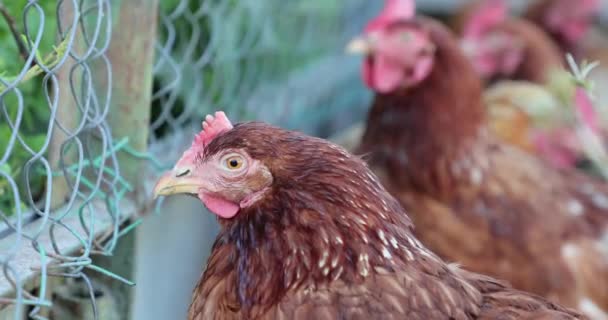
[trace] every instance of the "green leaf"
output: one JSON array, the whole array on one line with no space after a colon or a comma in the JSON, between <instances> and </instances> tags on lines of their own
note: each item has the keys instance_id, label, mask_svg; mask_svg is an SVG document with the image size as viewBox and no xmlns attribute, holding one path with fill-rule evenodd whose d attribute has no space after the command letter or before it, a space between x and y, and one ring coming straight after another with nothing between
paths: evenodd
<instances>
[{"instance_id":1,"label":"green leaf","mask_svg":"<svg viewBox=\"0 0 608 320\"><path fill-rule=\"evenodd\" d=\"M0 171L10 176L12 173L12 171L10 165L7 163L5 163L0 165Z\"/></svg>"}]
</instances>

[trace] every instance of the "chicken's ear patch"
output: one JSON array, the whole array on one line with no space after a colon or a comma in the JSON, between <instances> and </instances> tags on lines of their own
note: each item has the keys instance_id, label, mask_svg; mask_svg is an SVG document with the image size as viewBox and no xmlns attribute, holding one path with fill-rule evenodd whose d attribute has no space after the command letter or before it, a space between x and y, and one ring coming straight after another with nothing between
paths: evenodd
<instances>
[{"instance_id":1,"label":"chicken's ear patch","mask_svg":"<svg viewBox=\"0 0 608 320\"><path fill-rule=\"evenodd\" d=\"M471 16L465 28L465 37L476 37L480 36L498 24L502 23L507 18L508 10L507 6L504 0L486 0L485 2L481 3Z\"/></svg>"},{"instance_id":2,"label":"chicken's ear patch","mask_svg":"<svg viewBox=\"0 0 608 320\"><path fill-rule=\"evenodd\" d=\"M193 143L199 146L203 146L207 145L220 134L227 131L231 130L233 126L223 111L219 111L212 115L208 114L202 124L203 130L196 136Z\"/></svg>"}]
</instances>

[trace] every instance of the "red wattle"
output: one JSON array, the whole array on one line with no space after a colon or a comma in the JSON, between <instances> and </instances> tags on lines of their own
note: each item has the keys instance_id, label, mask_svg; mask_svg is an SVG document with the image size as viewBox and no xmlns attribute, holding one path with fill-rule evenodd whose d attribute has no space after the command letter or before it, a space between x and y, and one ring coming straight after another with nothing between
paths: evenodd
<instances>
[{"instance_id":1,"label":"red wattle","mask_svg":"<svg viewBox=\"0 0 608 320\"><path fill-rule=\"evenodd\" d=\"M393 62L386 58L378 55L374 60L368 59L363 67L363 77L366 85L375 91L381 93L387 93L392 91L399 87L404 78L402 68L397 63Z\"/></svg>"},{"instance_id":2,"label":"red wattle","mask_svg":"<svg viewBox=\"0 0 608 320\"><path fill-rule=\"evenodd\" d=\"M234 203L221 198L205 194L202 194L200 197L202 201L209 210L220 217L225 219L229 219L233 217L237 214L239 210L239 206Z\"/></svg>"}]
</instances>

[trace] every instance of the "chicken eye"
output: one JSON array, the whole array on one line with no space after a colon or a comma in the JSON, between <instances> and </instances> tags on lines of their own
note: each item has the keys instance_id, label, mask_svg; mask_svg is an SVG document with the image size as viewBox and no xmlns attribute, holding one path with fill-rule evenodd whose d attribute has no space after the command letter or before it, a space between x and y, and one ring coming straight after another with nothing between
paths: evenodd
<instances>
[{"instance_id":1,"label":"chicken eye","mask_svg":"<svg viewBox=\"0 0 608 320\"><path fill-rule=\"evenodd\" d=\"M244 163L244 159L240 156L236 155L231 155L233 156L229 156L224 159L224 166L230 170L237 170L242 168Z\"/></svg>"}]
</instances>

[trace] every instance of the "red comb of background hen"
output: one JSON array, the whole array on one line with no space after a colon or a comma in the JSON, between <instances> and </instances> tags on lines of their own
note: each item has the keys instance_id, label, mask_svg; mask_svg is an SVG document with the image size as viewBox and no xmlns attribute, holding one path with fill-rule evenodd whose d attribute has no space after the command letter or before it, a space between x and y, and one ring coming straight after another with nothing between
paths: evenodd
<instances>
[{"instance_id":1,"label":"red comb of background hen","mask_svg":"<svg viewBox=\"0 0 608 320\"><path fill-rule=\"evenodd\" d=\"M480 36L493 27L502 22L507 18L507 13L508 9L504 0L487 0L479 5L477 9L475 10L465 28L465 37L476 37Z\"/></svg>"},{"instance_id":2,"label":"red comb of background hen","mask_svg":"<svg viewBox=\"0 0 608 320\"><path fill-rule=\"evenodd\" d=\"M233 127L230 121L223 111L217 111L214 116L208 114L202 124L202 131L196 135L190 148L184 152L184 153L175 166L181 166L191 164L194 160L199 152L203 150L204 146L209 144L219 134L229 130Z\"/></svg>"},{"instance_id":3,"label":"red comb of background hen","mask_svg":"<svg viewBox=\"0 0 608 320\"><path fill-rule=\"evenodd\" d=\"M374 19L369 22L365 28L365 32L369 32L381 29L385 27L391 23L403 19L411 19L415 14L415 5L414 0L386 0L385 5L381 13Z\"/></svg>"}]
</instances>

